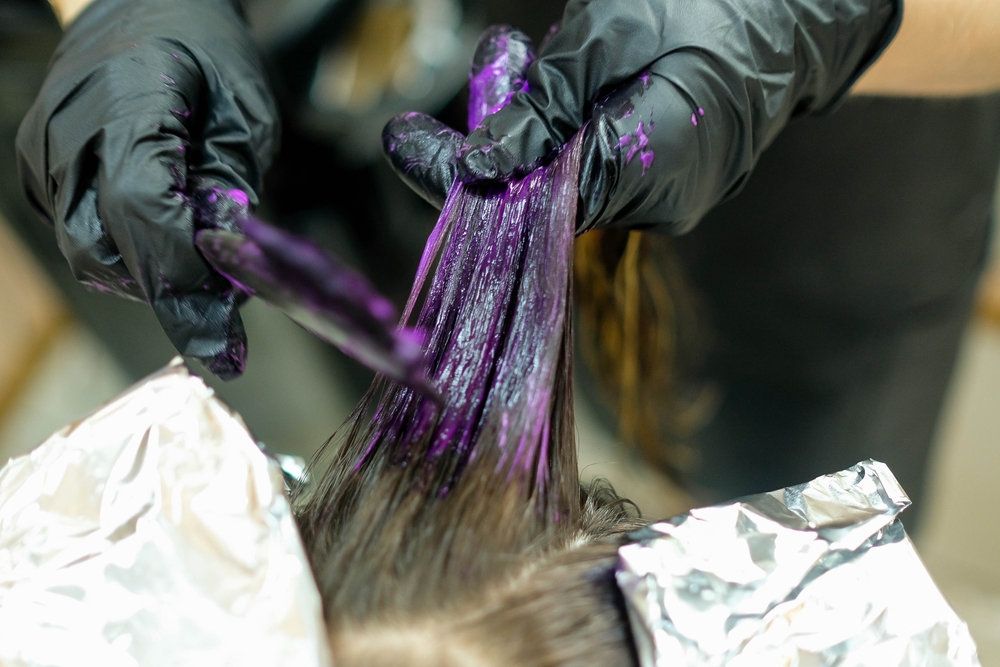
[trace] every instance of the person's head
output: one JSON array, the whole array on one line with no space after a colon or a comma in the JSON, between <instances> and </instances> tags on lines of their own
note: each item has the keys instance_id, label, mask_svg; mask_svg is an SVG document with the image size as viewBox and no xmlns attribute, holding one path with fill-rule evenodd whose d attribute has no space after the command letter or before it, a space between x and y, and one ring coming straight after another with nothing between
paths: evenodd
<instances>
[{"instance_id":1,"label":"person's head","mask_svg":"<svg viewBox=\"0 0 1000 667\"><path fill-rule=\"evenodd\" d=\"M367 440L362 415L356 414L314 494L299 507L299 523L322 596L336 665L343 667L458 667L630 665L635 661L626 613L614 577L618 547L626 541L628 533L642 525L630 503L618 498L610 486L600 481L585 489L579 485L572 439L554 448L547 464L550 481L561 487L547 498L541 498L532 482L514 474L494 454L477 457L451 482L447 461L438 460L436 466L408 465L387 455L369 457L359 467L356 447ZM569 501L559 511L545 511L553 495Z\"/></svg>"}]
</instances>

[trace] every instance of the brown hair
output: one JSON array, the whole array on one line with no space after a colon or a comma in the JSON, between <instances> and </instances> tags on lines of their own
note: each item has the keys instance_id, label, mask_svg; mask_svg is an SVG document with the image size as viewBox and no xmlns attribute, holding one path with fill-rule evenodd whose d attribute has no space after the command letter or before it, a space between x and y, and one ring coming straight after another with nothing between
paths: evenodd
<instances>
[{"instance_id":1,"label":"brown hair","mask_svg":"<svg viewBox=\"0 0 1000 667\"><path fill-rule=\"evenodd\" d=\"M643 522L634 507L602 480L581 488L577 467L572 400L572 325L567 317L558 354L551 406L551 448L542 461L545 484L501 456L499 424L484 423L476 456L464 460L450 447L441 453L426 439L400 447L401 437L383 438L371 416L396 389L378 380L312 466L312 470L325 470L312 494L295 497L300 528L322 597L336 663L341 667L428 666L601 667L636 664L626 613L614 577L618 549ZM695 408L676 396L677 346L693 335L688 325L694 305L676 288L678 271L656 237L611 231L589 233L576 241L575 282L579 291L584 353L621 417L623 435L658 463L679 469L677 451L662 448L662 428L682 429ZM666 424L656 412L669 405Z\"/></svg>"},{"instance_id":2,"label":"brown hair","mask_svg":"<svg viewBox=\"0 0 1000 667\"><path fill-rule=\"evenodd\" d=\"M607 483L598 481L585 490L579 485L572 429L563 428L548 462L551 482L568 503L563 517L546 511L534 485L512 477L492 447L471 462L445 496L425 475L426 468L415 463L407 465L386 455L371 456L358 468L358 446L366 441L367 412L380 388L374 387L327 449L330 463L312 495L296 499L299 525L322 597L336 664L345 667L461 665L587 666L627 665L635 663L627 620L614 577L617 550L631 531L643 525L630 503L619 498ZM568 390L554 406L565 425L572 425L572 407ZM437 472L447 475L448 462L438 460Z\"/></svg>"},{"instance_id":3,"label":"brown hair","mask_svg":"<svg viewBox=\"0 0 1000 667\"><path fill-rule=\"evenodd\" d=\"M578 343L584 361L597 386L597 396L617 418L620 440L636 449L647 460L683 483L685 474L694 464L694 452L686 443L712 409L714 395L693 381L708 345L704 316L692 291L687 284L682 267L672 251L669 238L659 233L610 229L592 231L576 239L574 271L580 333Z\"/></svg>"}]
</instances>

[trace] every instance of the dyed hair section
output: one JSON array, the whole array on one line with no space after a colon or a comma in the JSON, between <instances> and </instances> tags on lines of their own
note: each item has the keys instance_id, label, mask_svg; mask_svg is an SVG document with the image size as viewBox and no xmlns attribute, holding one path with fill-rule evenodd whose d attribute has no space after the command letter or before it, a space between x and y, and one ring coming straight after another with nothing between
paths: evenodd
<instances>
[{"instance_id":1,"label":"dyed hair section","mask_svg":"<svg viewBox=\"0 0 1000 667\"><path fill-rule=\"evenodd\" d=\"M628 625L613 574L618 547L640 522L607 485L581 490L577 469L572 404L572 332L570 308L580 142L577 138L549 165L503 187L454 185L425 252L403 320L421 306L415 325L427 334L426 364L440 401L396 383L378 380L312 467L326 470L312 495L295 499L300 527L322 596L337 665L626 665L634 663Z\"/></svg>"}]
</instances>

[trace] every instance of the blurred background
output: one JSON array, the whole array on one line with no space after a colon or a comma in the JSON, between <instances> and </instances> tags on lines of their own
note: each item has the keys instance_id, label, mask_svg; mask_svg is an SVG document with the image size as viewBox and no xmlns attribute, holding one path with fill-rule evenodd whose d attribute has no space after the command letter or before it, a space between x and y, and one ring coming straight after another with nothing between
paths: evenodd
<instances>
[{"instance_id":1,"label":"blurred background","mask_svg":"<svg viewBox=\"0 0 1000 667\"><path fill-rule=\"evenodd\" d=\"M283 154L270 174L263 216L319 241L371 277L380 289L399 302L408 291L417 259L436 213L398 181L379 155L379 135L386 120L405 109L432 113L456 127L464 127L467 67L478 35L486 25L520 15L519 27L534 36L542 36L561 11L560 3L507 2L500 16L492 4L437 0L346 2L286 0L249 4L249 18L273 66L272 79L285 110ZM13 145L17 127L38 89L61 31L43 1L0 0L0 462L24 453L58 429L82 417L168 361L175 353L146 306L86 291L73 280L50 231L24 202L17 179ZM959 614L969 622L984 665L1000 667L1000 398L1000 241L994 239L991 258L964 341L938 432L923 525L916 537L925 560ZM369 381L368 374L266 305L253 300L242 310L251 347L246 376L226 384L206 376L226 402L242 415L254 434L272 450L307 457L340 425ZM689 497L623 446L596 411L582 399L576 408L583 477L606 477L649 516L665 517L687 509Z\"/></svg>"}]
</instances>

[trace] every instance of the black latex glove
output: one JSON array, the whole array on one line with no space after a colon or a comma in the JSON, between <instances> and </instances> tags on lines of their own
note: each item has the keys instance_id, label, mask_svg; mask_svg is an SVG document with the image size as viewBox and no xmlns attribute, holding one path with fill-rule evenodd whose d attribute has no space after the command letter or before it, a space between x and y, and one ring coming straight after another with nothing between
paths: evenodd
<instances>
[{"instance_id":1,"label":"black latex glove","mask_svg":"<svg viewBox=\"0 0 1000 667\"><path fill-rule=\"evenodd\" d=\"M490 116L458 147L438 151L456 156L456 173L466 180L503 180L530 170L549 157L588 121L581 170L581 229L610 225L636 227L663 225L675 233L686 231L717 203L739 190L762 152L793 115L823 111L837 102L892 38L901 18L901 0L570 0L561 23L527 73L528 91L515 94L507 107ZM428 170L418 190L440 192L451 185L431 180L443 169ZM417 149L396 140L396 151L414 153ZM423 157L432 154L426 147L418 151Z\"/></svg>"},{"instance_id":2,"label":"black latex glove","mask_svg":"<svg viewBox=\"0 0 1000 667\"><path fill-rule=\"evenodd\" d=\"M33 206L55 226L57 240L76 277L90 287L149 302L168 337L182 354L203 360L211 371L226 379L241 374L246 360L246 338L238 308L246 295L206 264L193 245L195 230L207 227L231 228L236 218L254 203L277 143L277 113L263 76L263 69L236 0L95 0L68 28L56 52L41 92L20 127L17 144L22 183Z\"/></svg>"}]
</instances>

